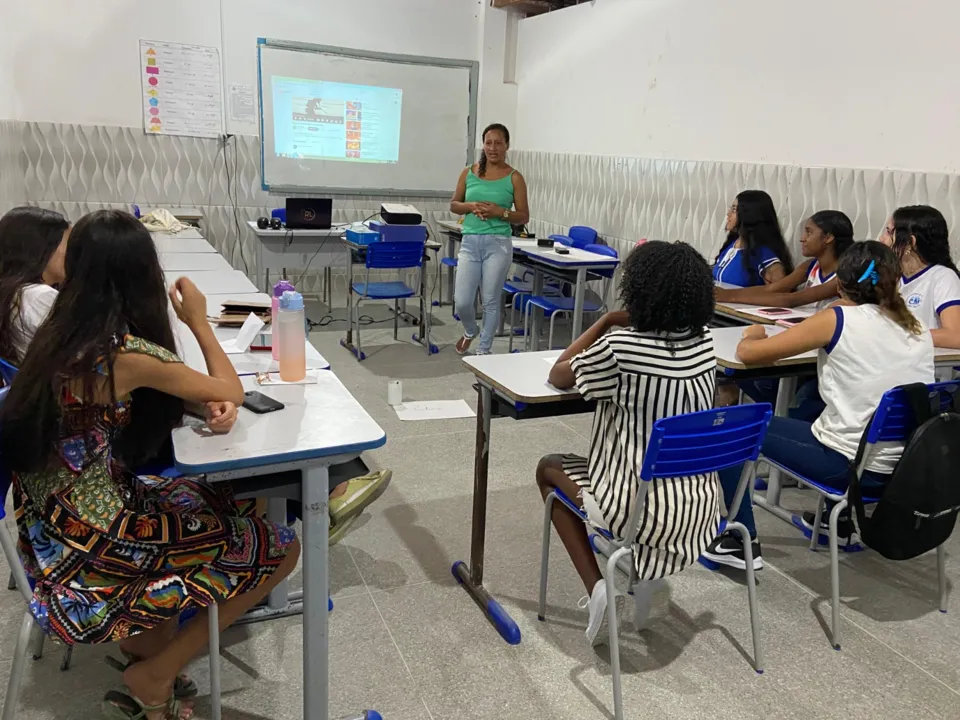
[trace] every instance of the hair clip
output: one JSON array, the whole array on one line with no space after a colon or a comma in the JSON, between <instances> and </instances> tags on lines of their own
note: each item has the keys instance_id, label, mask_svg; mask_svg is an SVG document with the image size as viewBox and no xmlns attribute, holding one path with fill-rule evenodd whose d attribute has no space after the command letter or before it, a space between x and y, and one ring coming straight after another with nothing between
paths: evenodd
<instances>
[{"instance_id":1,"label":"hair clip","mask_svg":"<svg viewBox=\"0 0 960 720\"><path fill-rule=\"evenodd\" d=\"M877 285L879 279L879 275L876 269L876 261L872 259L866 269L860 277L857 282L861 283L869 279L872 285Z\"/></svg>"}]
</instances>

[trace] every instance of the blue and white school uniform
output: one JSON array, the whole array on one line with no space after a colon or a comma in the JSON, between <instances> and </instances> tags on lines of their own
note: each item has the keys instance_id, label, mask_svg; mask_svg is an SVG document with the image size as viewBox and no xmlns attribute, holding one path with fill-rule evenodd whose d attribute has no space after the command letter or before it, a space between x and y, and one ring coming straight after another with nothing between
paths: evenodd
<instances>
[{"instance_id":1,"label":"blue and white school uniform","mask_svg":"<svg viewBox=\"0 0 960 720\"><path fill-rule=\"evenodd\" d=\"M807 278L802 288L805 289L820 286L834 279L836 273L826 274L823 273L818 261L814 261L808 271ZM816 302L801 307L818 311L826 308L839 299L838 295Z\"/></svg>"},{"instance_id":2,"label":"blue and white school uniform","mask_svg":"<svg viewBox=\"0 0 960 720\"><path fill-rule=\"evenodd\" d=\"M907 306L926 327L932 329L939 329L941 325L939 316L946 308L960 304L960 277L951 269L942 265L931 265L910 277L901 277L900 292Z\"/></svg>"},{"instance_id":3,"label":"blue and white school uniform","mask_svg":"<svg viewBox=\"0 0 960 720\"><path fill-rule=\"evenodd\" d=\"M749 254L746 265L743 259L744 249L736 247L736 243L732 243L720 256L713 267L713 277L715 282L720 282L739 287L750 287L764 284L763 275L771 267L781 262L778 256L769 247L760 247Z\"/></svg>"}]
</instances>

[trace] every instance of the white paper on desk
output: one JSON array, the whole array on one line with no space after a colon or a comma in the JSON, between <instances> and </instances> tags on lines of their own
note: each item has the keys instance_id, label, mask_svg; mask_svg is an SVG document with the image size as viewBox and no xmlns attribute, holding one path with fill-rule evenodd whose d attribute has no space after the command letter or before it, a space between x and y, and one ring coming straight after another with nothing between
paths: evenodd
<instances>
[{"instance_id":1,"label":"white paper on desk","mask_svg":"<svg viewBox=\"0 0 960 720\"><path fill-rule=\"evenodd\" d=\"M298 381L283 381L278 373L270 373L267 380L259 384L264 386L271 385L296 385L317 384L319 380L319 373L326 371L316 370L308 370L304 378Z\"/></svg>"},{"instance_id":2,"label":"white paper on desk","mask_svg":"<svg viewBox=\"0 0 960 720\"><path fill-rule=\"evenodd\" d=\"M239 330L238 334L234 339L220 341L220 345L226 354L241 354L247 352L254 339L261 331L266 323L254 314L250 313Z\"/></svg>"},{"instance_id":3,"label":"white paper on desk","mask_svg":"<svg viewBox=\"0 0 960 720\"><path fill-rule=\"evenodd\" d=\"M450 401L421 401L407 402L394 406L399 419L406 421L437 420L475 417L475 413L464 399Z\"/></svg>"}]
</instances>

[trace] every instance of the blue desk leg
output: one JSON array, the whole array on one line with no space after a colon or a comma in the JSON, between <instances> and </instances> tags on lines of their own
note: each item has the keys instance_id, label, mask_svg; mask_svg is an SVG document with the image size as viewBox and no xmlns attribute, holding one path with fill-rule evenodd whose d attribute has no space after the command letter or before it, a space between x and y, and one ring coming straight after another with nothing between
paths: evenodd
<instances>
[{"instance_id":1,"label":"blue desk leg","mask_svg":"<svg viewBox=\"0 0 960 720\"><path fill-rule=\"evenodd\" d=\"M519 627L506 611L483 587L483 569L486 511L492 401L492 391L481 383L478 400L477 426L471 548L470 568L462 561L457 561L452 568L452 574L470 595L504 639L511 645L519 644L521 637Z\"/></svg>"}]
</instances>

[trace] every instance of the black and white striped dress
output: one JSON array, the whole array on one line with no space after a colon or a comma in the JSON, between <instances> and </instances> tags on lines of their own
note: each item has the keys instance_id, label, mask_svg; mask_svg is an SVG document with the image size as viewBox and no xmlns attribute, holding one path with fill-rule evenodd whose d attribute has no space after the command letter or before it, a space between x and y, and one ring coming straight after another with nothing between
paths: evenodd
<instances>
[{"instance_id":1,"label":"black and white striped dress","mask_svg":"<svg viewBox=\"0 0 960 720\"><path fill-rule=\"evenodd\" d=\"M710 333L661 334L625 328L610 332L570 362L578 389L587 400L598 401L591 434L589 458L566 454L563 459L564 472L583 488L582 498L592 521L622 538L639 487L639 474L653 424L660 418L713 408L716 362ZM716 535L719 521L720 489L716 473L685 478L653 481L648 492L636 540L638 576L642 579L654 579L677 573L696 560Z\"/></svg>"}]
</instances>

